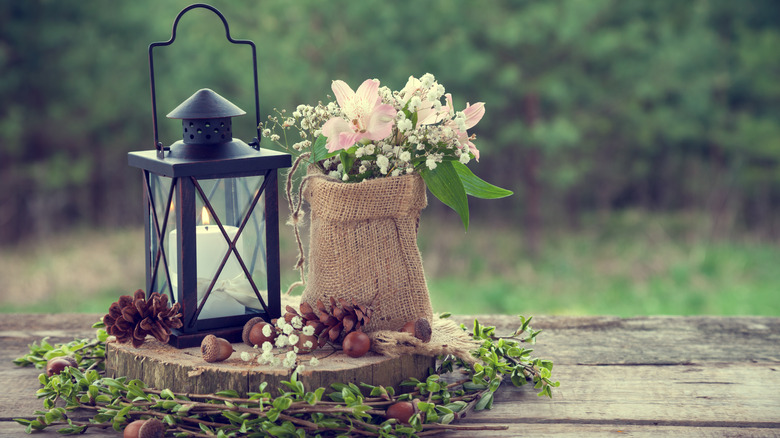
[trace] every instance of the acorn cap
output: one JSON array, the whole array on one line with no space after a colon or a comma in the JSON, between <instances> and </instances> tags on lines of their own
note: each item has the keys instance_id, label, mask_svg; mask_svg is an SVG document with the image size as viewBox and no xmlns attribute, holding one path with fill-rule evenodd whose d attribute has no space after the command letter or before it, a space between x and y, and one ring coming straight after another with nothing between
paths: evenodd
<instances>
[{"instance_id":1,"label":"acorn cap","mask_svg":"<svg viewBox=\"0 0 780 438\"><path fill-rule=\"evenodd\" d=\"M138 432L138 438L163 438L165 434L165 427L163 423L159 420L155 418L151 418L144 423L140 428Z\"/></svg>"},{"instance_id":2,"label":"acorn cap","mask_svg":"<svg viewBox=\"0 0 780 438\"><path fill-rule=\"evenodd\" d=\"M254 317L249 320L244 326L242 333L242 339L245 344L251 347L255 346L250 342L249 338L249 334L251 330L254 325L260 322L264 322L264 319L260 317Z\"/></svg>"},{"instance_id":3,"label":"acorn cap","mask_svg":"<svg viewBox=\"0 0 780 438\"><path fill-rule=\"evenodd\" d=\"M71 365L69 366L78 368L78 364L74 357L68 356L61 356L57 358L65 360L71 364Z\"/></svg>"},{"instance_id":4,"label":"acorn cap","mask_svg":"<svg viewBox=\"0 0 780 438\"><path fill-rule=\"evenodd\" d=\"M232 345L226 340L210 334L204 338L201 344L201 350L203 358L206 362L215 362L222 361L228 358L233 353Z\"/></svg>"}]
</instances>

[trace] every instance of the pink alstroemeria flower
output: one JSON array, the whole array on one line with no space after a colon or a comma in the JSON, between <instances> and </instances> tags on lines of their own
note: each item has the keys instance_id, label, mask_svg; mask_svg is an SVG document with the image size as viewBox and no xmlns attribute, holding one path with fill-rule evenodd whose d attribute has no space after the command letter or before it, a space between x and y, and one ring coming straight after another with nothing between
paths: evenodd
<instances>
[{"instance_id":1,"label":"pink alstroemeria flower","mask_svg":"<svg viewBox=\"0 0 780 438\"><path fill-rule=\"evenodd\" d=\"M328 139L326 145L329 152L349 148L356 143L365 139L373 141L379 141L391 135L396 111L390 104L381 104L381 98L378 93L379 81L374 79L368 79L362 83L356 93L343 81L339 80L333 81L332 88L338 103L346 118L336 117L330 119L322 126L322 134Z\"/></svg>"},{"instance_id":2,"label":"pink alstroemeria flower","mask_svg":"<svg viewBox=\"0 0 780 438\"><path fill-rule=\"evenodd\" d=\"M466 130L462 131L457 126L454 122L450 121L447 124L458 133L458 137L461 144L465 144L469 146L469 151L474 154L476 160L479 161L479 152L475 145L470 140L469 134L465 131L473 127L481 120L485 113L484 102L479 102L473 105L467 104L466 108L462 111L465 117L465 126ZM445 96L450 113L454 116L454 111L451 94L447 93Z\"/></svg>"}]
</instances>

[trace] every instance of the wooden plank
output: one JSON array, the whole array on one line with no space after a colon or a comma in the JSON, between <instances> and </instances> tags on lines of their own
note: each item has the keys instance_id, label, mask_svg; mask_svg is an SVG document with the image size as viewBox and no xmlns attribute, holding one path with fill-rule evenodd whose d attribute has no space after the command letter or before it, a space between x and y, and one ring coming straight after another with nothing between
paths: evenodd
<instances>
[{"instance_id":1,"label":"wooden plank","mask_svg":"<svg viewBox=\"0 0 780 438\"><path fill-rule=\"evenodd\" d=\"M607 436L630 437L682 437L736 438L755 437L780 437L780 430L775 429L710 426L695 427L622 424L591 424L569 423L525 423L521 424L511 424L507 430L501 431L455 431L441 436L447 438L473 438L477 437L512 438L524 436L533 437L578 438L585 436L603 437Z\"/></svg>"},{"instance_id":2,"label":"wooden plank","mask_svg":"<svg viewBox=\"0 0 780 438\"><path fill-rule=\"evenodd\" d=\"M495 395L496 405L488 415L476 415L469 420L479 423L485 422L514 423L573 422L585 424L593 422L608 422L612 424L657 424L685 426L762 427L780 428L780 366L766 364L709 363L704 365L658 366L588 366L566 365L554 368L554 377L561 381L561 387L555 389L553 398L537 397L532 389L503 386Z\"/></svg>"},{"instance_id":3,"label":"wooden plank","mask_svg":"<svg viewBox=\"0 0 780 438\"><path fill-rule=\"evenodd\" d=\"M479 436L601 436L614 434L648 436L780 436L780 361L777 347L780 343L780 319L759 317L643 317L624 319L612 317L536 317L534 327L544 329L535 348L539 356L555 360L554 377L562 382L562 387L555 390L553 399L539 398L531 387L517 388L505 386L499 390L493 410L470 414L461 424L508 424L508 431L456 432L444 436L461 438ZM5 364L0 370L0 436L19 436L24 428L9 420L15 417L28 417L43 405L36 398L38 369L14 367L9 361L27 352L27 344L44 336L52 336L51 342L69 341L74 338L91 337L95 331L89 327L100 315L2 315L0 321L0 360ZM513 316L478 316L482 323L495 325L505 334L516 328L518 319ZM87 436L118 436L112 431L92 431ZM470 325L474 317L456 316L458 320ZM52 431L37 436L60 436Z\"/></svg>"},{"instance_id":4,"label":"wooden plank","mask_svg":"<svg viewBox=\"0 0 780 438\"><path fill-rule=\"evenodd\" d=\"M761 437L780 437L780 430L761 428L720 427L690 427L614 424L577 424L557 423L555 424L512 424L507 430L499 431L469 431L465 432L455 431L440 435L446 438L513 438L522 436L535 437L578 438L584 436L657 437L676 437L683 436L687 437L730 438ZM0 436L28 436L23 433L24 429L19 424L8 422L0 422ZM100 438L116 437L121 436L112 430L108 431L92 429L80 436ZM34 433L33 437L49 438L63 437L55 431L46 431Z\"/></svg>"},{"instance_id":5,"label":"wooden plank","mask_svg":"<svg viewBox=\"0 0 780 438\"><path fill-rule=\"evenodd\" d=\"M780 318L764 317L731 317L709 316L682 317L674 316L656 316L625 318L602 316L568 317L560 316L543 316L533 318L532 327L543 330L533 347L537 356L551 359L557 364L588 364L592 365L609 364L653 364L664 365L709 362L733 362L738 361L780 363ZM500 315L478 315L474 316L453 316L454 320L472 328L474 317L484 324L495 325L499 334L509 334L519 326L519 320L516 316Z\"/></svg>"}]
</instances>

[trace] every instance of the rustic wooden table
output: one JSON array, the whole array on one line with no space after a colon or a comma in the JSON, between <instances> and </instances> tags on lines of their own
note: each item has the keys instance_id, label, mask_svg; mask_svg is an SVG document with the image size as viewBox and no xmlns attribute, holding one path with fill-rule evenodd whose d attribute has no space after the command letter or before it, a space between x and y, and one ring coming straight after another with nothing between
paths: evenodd
<instances>
[{"instance_id":1,"label":"rustic wooden table","mask_svg":"<svg viewBox=\"0 0 780 438\"><path fill-rule=\"evenodd\" d=\"M536 317L534 327L544 329L535 348L538 356L552 359L555 364L553 375L562 385L554 391L553 399L538 397L532 387L515 388L510 385L499 390L492 410L471 414L461 424L504 424L509 428L505 431L456 432L444 435L449 437L498 436L599 436L617 434L630 436L780 436L780 318L758 317L658 317L621 318L613 317ZM23 436L23 428L11 419L29 416L43 405L36 398L38 369L15 367L10 361L26 353L28 344L48 335L51 342L71 341L74 337L91 337L95 331L89 327L99 315L0 315L0 432L0 436ZM517 326L514 316L477 316L482 323L497 326L500 332L508 333ZM112 431L89 430L86 436L119 436ZM474 317L461 316L456 319L470 324ZM60 436L50 430L37 436Z\"/></svg>"}]
</instances>

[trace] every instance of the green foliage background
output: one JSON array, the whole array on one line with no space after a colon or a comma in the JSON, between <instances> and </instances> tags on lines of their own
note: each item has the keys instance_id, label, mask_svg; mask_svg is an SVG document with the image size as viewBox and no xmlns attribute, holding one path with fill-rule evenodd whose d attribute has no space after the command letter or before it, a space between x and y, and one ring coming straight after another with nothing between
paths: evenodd
<instances>
[{"instance_id":1,"label":"green foliage background","mask_svg":"<svg viewBox=\"0 0 780 438\"><path fill-rule=\"evenodd\" d=\"M770 0L625 1L616 0L490 1L445 0L384 2L372 1L213 1L229 20L233 37L253 39L259 46L261 113L325 99L332 79L342 79L353 85L371 76L396 89L410 76L431 72L454 94L457 106L476 101L487 102L487 116L476 130L484 157L475 172L518 193L505 201L484 203L487 213L510 212L536 235L541 224L566 218L575 227L583 212L635 207L666 210L693 209L712 214L715 232L728 233L739 227L759 228L768 236L778 235L777 202L780 197L780 83L777 79L780 68L780 5ZM1 242L78 223L109 225L137 223L137 177L126 167L125 152L152 148L147 44L168 39L173 18L189 2L144 0L129 2L28 0L0 2L0 168ZM178 136L178 125L163 116L198 88L211 87L250 112L235 130L252 138L251 61L245 48L227 44L220 22L209 11L192 11L182 19L176 44L156 54L162 140L171 144Z\"/></svg>"},{"instance_id":2,"label":"green foliage background","mask_svg":"<svg viewBox=\"0 0 780 438\"><path fill-rule=\"evenodd\" d=\"M262 117L273 110L327 99L332 79L343 79L354 86L372 76L395 89L402 87L408 76L432 72L455 98L455 105L486 101L487 115L475 130L483 161L469 166L481 177L514 191L516 196L496 201L472 201L472 213L524 230L530 252L536 251L544 227L578 228L590 217L625 209L702 214L710 236L727 237L749 232L776 242L780 232L780 80L780 3L770 0L691 0L562 0L540 1L504 0L353 1L213 0L229 21L233 37L252 39L258 46ZM149 42L168 40L174 16L190 1L1 0L0 13L0 243L10 243L83 224L110 227L140 224L138 175L125 164L127 151L153 148L147 53ZM199 88L210 87L250 113L237 121L235 131L246 140L255 136L249 52L243 47L228 45L220 21L207 10L189 12L181 21L176 43L155 53L161 140L169 145L180 136L178 123L163 116ZM433 204L427 214L440 214L447 209Z\"/></svg>"}]
</instances>

